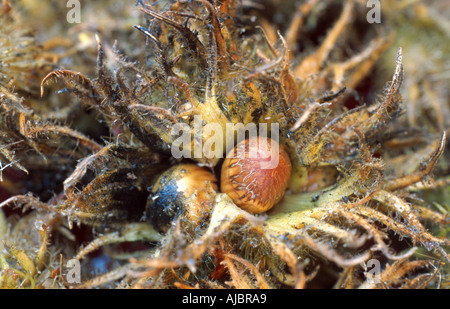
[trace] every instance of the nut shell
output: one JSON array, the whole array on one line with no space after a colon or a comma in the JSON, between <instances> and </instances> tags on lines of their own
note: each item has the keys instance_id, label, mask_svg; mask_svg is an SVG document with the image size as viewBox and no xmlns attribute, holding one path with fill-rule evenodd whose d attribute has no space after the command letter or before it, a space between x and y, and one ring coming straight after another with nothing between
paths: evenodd
<instances>
[{"instance_id":1,"label":"nut shell","mask_svg":"<svg viewBox=\"0 0 450 309\"><path fill-rule=\"evenodd\" d=\"M208 170L194 164L182 164L170 168L161 175L159 177L154 184L148 199L146 208L147 220L161 233L166 233L173 221L181 214L196 228L206 221L213 203L215 195L218 190L216 177Z\"/></svg>"},{"instance_id":2,"label":"nut shell","mask_svg":"<svg viewBox=\"0 0 450 309\"><path fill-rule=\"evenodd\" d=\"M275 141L269 138L259 137L249 139L245 140L240 143L228 153L222 167L221 176L221 191L226 194L233 200L236 205L249 212L255 214L266 212L282 199L288 184L292 169L290 159L284 148Z\"/></svg>"}]
</instances>

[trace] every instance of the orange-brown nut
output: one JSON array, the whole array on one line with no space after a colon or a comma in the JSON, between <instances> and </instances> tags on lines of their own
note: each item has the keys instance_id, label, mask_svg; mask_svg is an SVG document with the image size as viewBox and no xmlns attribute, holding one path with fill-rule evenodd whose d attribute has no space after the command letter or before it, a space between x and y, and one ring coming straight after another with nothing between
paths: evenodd
<instances>
[{"instance_id":1,"label":"orange-brown nut","mask_svg":"<svg viewBox=\"0 0 450 309\"><path fill-rule=\"evenodd\" d=\"M233 200L236 205L249 212L254 214L266 212L282 199L288 184L291 173L291 163L288 155L282 146L275 141L269 138L259 137L249 139L245 140L240 143L228 153L223 165L221 173L221 191L226 194Z\"/></svg>"},{"instance_id":2,"label":"orange-brown nut","mask_svg":"<svg viewBox=\"0 0 450 309\"><path fill-rule=\"evenodd\" d=\"M146 209L147 219L160 233L166 233L174 220L182 213L185 219L192 223L192 225L198 227L205 223L213 204L214 198L218 190L215 177L208 169L192 164L181 164L172 167L159 176L152 188L148 199Z\"/></svg>"}]
</instances>

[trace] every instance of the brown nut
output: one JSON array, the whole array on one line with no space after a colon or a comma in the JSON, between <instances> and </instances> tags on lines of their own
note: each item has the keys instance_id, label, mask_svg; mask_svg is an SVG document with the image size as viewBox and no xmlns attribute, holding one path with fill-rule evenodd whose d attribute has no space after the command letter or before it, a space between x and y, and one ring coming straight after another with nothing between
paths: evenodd
<instances>
[{"instance_id":1,"label":"brown nut","mask_svg":"<svg viewBox=\"0 0 450 309\"><path fill-rule=\"evenodd\" d=\"M282 146L272 139L263 137L256 137L245 140L240 143L228 153L222 167L221 176L221 192L225 193L233 200L236 205L249 212L255 214L266 212L282 199L288 184L291 173L291 163L288 155Z\"/></svg>"}]
</instances>

